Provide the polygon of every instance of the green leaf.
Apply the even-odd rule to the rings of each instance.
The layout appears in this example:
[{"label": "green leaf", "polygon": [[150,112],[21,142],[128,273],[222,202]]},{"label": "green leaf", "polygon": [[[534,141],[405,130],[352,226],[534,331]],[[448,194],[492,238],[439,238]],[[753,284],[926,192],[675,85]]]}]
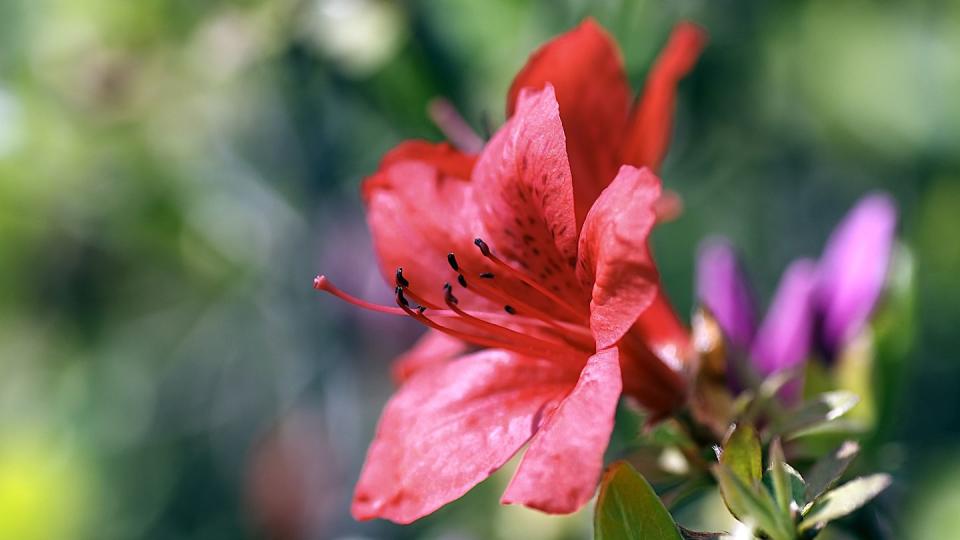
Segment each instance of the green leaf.
[{"label": "green leaf", "polygon": [[803,531],[814,528],[820,528],[829,522],[847,515],[861,507],[888,487],[892,481],[889,475],[881,473],[855,479],[827,493],[811,507],[800,524],[799,529]]},{"label": "green leaf", "polygon": [[782,512],[789,516],[791,512],[792,492],[790,484],[790,479],[785,468],[785,458],[780,440],[775,438],[771,443],[769,449],[770,459],[770,475],[772,483],[774,497]]},{"label": "green leaf", "polygon": [[780,420],[776,427],[776,432],[782,435],[788,435],[811,429],[834,420],[842,416],[855,406],[859,401],[859,397],[854,393],[846,391],[835,391],[821,394],[812,399],[805,402],[793,411],[788,411]]},{"label": "green leaf", "polygon": [[762,454],[761,443],[755,429],[749,423],[742,423],[735,426],[733,431],[729,433],[723,444],[723,451],[720,457],[720,462],[727,467],[747,485],[752,486],[760,481],[762,473]]},{"label": "green leaf", "polygon": [[614,462],[605,474],[601,482],[594,520],[595,540],[683,540],[678,527],[648,482],[627,461]]},{"label": "green leaf", "polygon": [[766,489],[749,486],[735,473],[728,467],[722,464],[716,464],[712,469],[720,488],[721,494],[728,509],[739,521],[754,525],[761,530],[773,540],[793,540],[793,522],[780,512],[770,494]]},{"label": "green leaf", "polygon": [[833,453],[817,461],[808,473],[808,481],[805,496],[806,501],[814,501],[829,489],[833,487],[856,457],[860,449],[858,444],[853,441],[846,441]]},{"label": "green leaf", "polygon": [[669,419],[659,423],[649,431],[647,438],[659,446],[664,447],[697,448],[696,444],[692,440],[683,427],[679,425],[676,419]]},{"label": "green leaf", "polygon": [[778,407],[778,402],[775,398],[778,392],[789,382],[798,377],[795,369],[776,372],[762,381],[755,391],[749,389],[742,392],[736,398],[732,407],[734,415],[744,421],[752,421],[771,407]]},{"label": "green leaf", "polygon": [[[791,466],[787,463],[783,463],[782,468],[787,477],[789,484],[789,491],[791,500],[797,504],[798,508],[802,508],[806,501],[805,494],[806,484],[802,476]],[[764,475],[764,483],[771,492],[774,490],[772,475],[772,465]]]},{"label": "green leaf", "polygon": [[690,530],[680,526],[681,533],[684,540],[719,540],[724,537],[725,533],[709,532],[702,532]]}]

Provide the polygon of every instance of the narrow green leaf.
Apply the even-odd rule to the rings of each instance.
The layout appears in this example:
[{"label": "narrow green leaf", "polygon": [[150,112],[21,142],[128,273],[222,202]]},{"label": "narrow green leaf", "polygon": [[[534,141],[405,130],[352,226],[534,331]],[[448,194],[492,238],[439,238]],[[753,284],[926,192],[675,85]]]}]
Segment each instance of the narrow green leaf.
[{"label": "narrow green leaf", "polygon": [[785,468],[785,458],[780,440],[775,438],[770,445],[769,452],[770,472],[773,488],[774,497],[782,512],[787,515],[791,515],[791,510],[792,494],[790,486],[790,479]]},{"label": "narrow green leaf", "polygon": [[681,534],[684,540],[719,540],[724,537],[725,533],[713,532],[703,532],[690,530],[680,526]]},{"label": "narrow green leaf", "polygon": [[868,432],[868,427],[862,422],[853,418],[845,417],[820,423],[805,429],[794,431],[785,438],[792,440],[803,437],[829,436],[836,440],[841,440],[844,438],[852,438],[862,436]]},{"label": "narrow green leaf", "polygon": [[628,462],[620,461],[610,466],[602,480],[594,520],[595,540],[683,540],[678,527],[648,482]]},{"label": "narrow green leaf", "polygon": [[856,510],[871,500],[889,486],[892,480],[889,475],[881,473],[855,479],[827,493],[811,507],[800,524],[799,529],[803,531],[813,528],[819,528],[831,521],[842,517]]},{"label": "narrow green leaf", "polygon": [[[797,504],[798,508],[802,508],[806,501],[805,496],[806,484],[802,476],[791,466],[787,463],[783,463],[783,469],[789,481],[789,489],[792,501]],[[772,491],[774,490],[770,467],[764,477],[764,482],[768,489]]]},{"label": "narrow green leaf", "polygon": [[746,421],[752,421],[771,406],[777,407],[778,403],[774,398],[782,387],[798,376],[796,370],[784,370],[771,375],[762,381],[756,390],[745,390],[736,398],[732,407],[734,416]]},{"label": "narrow green leaf", "polygon": [[790,540],[794,538],[792,522],[788,522],[778,510],[774,501],[767,490],[762,488],[757,489],[744,483],[739,476],[728,467],[722,464],[713,465],[713,473],[719,485],[722,496],[726,505],[735,518],[742,522],[752,524],[762,531],[773,540]]},{"label": "narrow green leaf", "polygon": [[816,462],[807,475],[808,481],[805,496],[806,501],[813,502],[829,489],[833,487],[859,453],[859,445],[853,441],[846,441],[834,452]]},{"label": "narrow green leaf", "polygon": [[807,430],[832,421],[842,416],[855,406],[859,401],[859,397],[855,393],[844,391],[835,391],[821,394],[801,404],[798,408],[788,412],[782,417],[776,426],[775,431],[782,435],[788,435]]},{"label": "narrow green leaf", "polygon": [[762,454],[761,443],[755,429],[749,423],[742,423],[735,426],[733,431],[729,433],[724,442],[720,462],[727,467],[747,485],[752,486],[760,481],[762,473]]}]

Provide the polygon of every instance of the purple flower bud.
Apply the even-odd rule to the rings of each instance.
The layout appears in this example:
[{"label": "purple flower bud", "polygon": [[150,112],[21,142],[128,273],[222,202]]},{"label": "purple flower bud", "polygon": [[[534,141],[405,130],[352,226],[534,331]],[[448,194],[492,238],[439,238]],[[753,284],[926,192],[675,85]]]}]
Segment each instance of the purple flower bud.
[{"label": "purple flower bud", "polygon": [[819,329],[820,345],[830,357],[836,354],[842,346],[862,330],[883,289],[888,269],[897,220],[897,212],[894,201],[886,194],[876,193],[863,197],[835,229],[828,242],[821,258],[815,296],[822,325]]},{"label": "purple flower bud", "polygon": [[732,345],[744,351],[748,351],[756,330],[756,321],[754,301],[747,279],[740,265],[735,250],[725,238],[710,238],[702,244],[699,250],[697,260],[697,293],[701,301],[710,310]]},{"label": "purple flower bud", "polygon": [[813,295],[816,284],[817,268],[815,263],[808,259],[801,259],[792,263],[784,273],[772,302],[755,338],[752,355],[757,369],[761,375],[767,375],[797,366],[803,363],[810,353],[814,314],[813,305]]}]

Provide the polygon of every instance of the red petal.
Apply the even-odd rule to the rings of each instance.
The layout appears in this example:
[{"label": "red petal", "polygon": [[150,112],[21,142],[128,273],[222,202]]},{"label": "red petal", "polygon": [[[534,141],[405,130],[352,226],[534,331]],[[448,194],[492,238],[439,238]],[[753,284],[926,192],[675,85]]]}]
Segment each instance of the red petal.
[{"label": "red petal", "polygon": [[[476,156],[463,153],[448,143],[435,143],[419,140],[410,140],[402,143],[384,155],[379,168],[384,169],[394,164],[406,161],[421,161],[434,165],[441,174],[462,179],[469,178],[476,160]],[[363,193],[365,197],[370,186],[364,184]]]},{"label": "red petal", "polygon": [[651,413],[650,423],[668,415],[684,404],[687,386],[684,370],[685,365],[691,357],[691,343],[688,331],[680,321],[660,287],[653,302],[640,316],[620,343],[624,386],[623,392],[633,397]]},{"label": "red petal", "polygon": [[[442,284],[456,278],[446,261],[447,253],[454,251],[463,257],[478,256],[472,239],[483,231],[473,200],[472,187],[468,180],[475,158],[461,153],[448,145],[415,141],[404,143],[386,155],[378,172],[364,181],[362,192],[367,208],[367,219],[381,267],[388,283],[393,284],[396,267],[402,267],[412,289],[434,303],[443,304]],[[464,291],[464,297],[470,300],[470,292]]]},{"label": "red petal", "polygon": [[617,46],[607,33],[592,19],[587,19],[576,28],[550,41],[533,54],[514,80],[508,93],[507,116],[513,115],[521,88],[541,89],[547,82],[554,86],[567,139],[566,143],[573,176],[577,222],[578,226],[582,223],[590,206],[605,186],[612,180],[618,164],[616,152],[628,113],[631,93]]},{"label": "red petal", "polygon": [[679,371],[684,363],[690,358],[691,348],[690,336],[688,331],[676,314],[662,288],[658,287],[656,297],[650,305],[639,317],[631,332],[641,337],[646,346],[658,356],[666,364]]},{"label": "red petal", "polygon": [[632,111],[621,153],[622,162],[638,166],[647,166],[657,172],[665,155],[670,141],[675,104],[676,89],[679,81],[691,70],[706,42],[706,32],[692,23],[681,23],[673,31],[667,44],[648,75],[641,97]]},{"label": "red petal", "polygon": [[550,513],[571,513],[583,506],[594,494],[603,464],[603,456],[613,428],[615,411],[621,389],[621,378],[616,347],[599,352],[590,358],[582,372],[576,386],[534,437],[502,499],[505,504],[518,503]]},{"label": "red petal", "polygon": [[473,174],[474,194],[489,236],[485,240],[502,255],[515,262],[531,275],[539,276],[538,282],[557,291],[572,291],[578,301],[587,302],[573,272],[576,261],[577,238],[571,177],[564,141],[564,135],[552,86],[548,85],[542,91],[521,93],[515,114],[492,138],[478,160]]},{"label": "red petal", "polygon": [[395,359],[391,369],[394,380],[399,384],[407,380],[416,372],[431,366],[448,361],[464,353],[468,348],[468,344],[458,339],[432,329],[426,332],[409,350]]},{"label": "red petal", "polygon": [[539,427],[541,417],[552,410],[576,383],[577,372],[546,360],[529,358],[498,350],[488,350],[419,372],[404,385],[386,406],[367,456],[355,493],[351,511],[356,519],[384,518],[399,523],[409,523],[458,498],[509,460]]},{"label": "red petal", "polygon": [[609,187],[604,190],[588,214],[580,238],[580,258],[577,271],[581,281],[585,286],[592,287],[591,314],[591,328],[599,349],[610,347],[624,335],[653,301],[657,293],[659,281],[658,273],[647,246],[647,239],[656,219],[653,207],[660,194],[660,180],[647,169],[638,169],[625,165]]}]

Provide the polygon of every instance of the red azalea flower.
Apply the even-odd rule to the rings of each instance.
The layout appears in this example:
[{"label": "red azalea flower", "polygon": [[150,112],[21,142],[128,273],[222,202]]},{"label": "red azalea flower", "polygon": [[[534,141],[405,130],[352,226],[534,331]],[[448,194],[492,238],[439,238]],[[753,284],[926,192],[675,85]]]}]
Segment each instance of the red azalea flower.
[{"label": "red azalea flower", "polygon": [[554,85],[566,136],[576,198],[577,223],[581,224],[592,202],[611,181],[621,163],[648,168],[657,173],[669,145],[677,84],[693,67],[707,38],[703,30],[691,23],[680,23],[673,31],[665,48],[650,70],[644,89],[631,107],[631,91],[617,46],[601,27],[588,18],[580,26],[548,43],[533,54],[514,80],[508,93],[507,116],[513,115],[518,94],[522,88],[540,88],[548,82]]},{"label": "red azalea flower", "polygon": [[670,113],[653,111],[654,103],[671,110],[673,87],[699,51],[702,35],[690,25],[680,26],[655,68],[639,105],[628,117],[628,87],[615,46],[596,24],[589,21],[536,52],[511,89],[508,120],[476,158],[444,144],[408,142],[391,151],[362,189],[381,266],[396,283],[397,308],[372,305],[341,292],[321,275],[314,286],[369,309],[409,315],[433,330],[399,363],[395,373],[404,383],[385,408],[356,489],[352,512],[357,519],[384,518],[406,524],[457,498],[498,469],[529,441],[529,446],[502,500],[556,513],[574,512],[594,494],[620,393],[635,397],[655,415],[665,415],[683,403],[686,391],[684,368],[689,349],[687,332],[666,301],[647,245],[661,183],[649,168],[615,167],[618,159],[655,167],[665,149]]}]

